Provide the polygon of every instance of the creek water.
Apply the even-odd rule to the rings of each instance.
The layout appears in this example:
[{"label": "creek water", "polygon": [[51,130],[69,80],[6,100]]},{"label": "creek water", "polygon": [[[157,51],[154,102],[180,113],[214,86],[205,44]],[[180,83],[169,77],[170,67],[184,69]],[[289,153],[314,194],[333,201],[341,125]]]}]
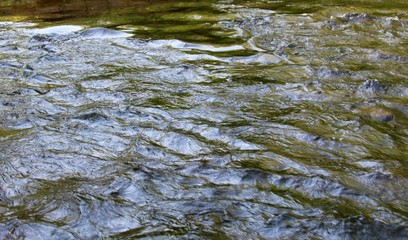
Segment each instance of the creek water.
[{"label": "creek water", "polygon": [[242,1],[235,0],[187,1],[76,0],[66,1],[2,1],[0,9],[0,239],[408,239],[408,233],[408,4],[405,0],[377,1],[350,0]]}]

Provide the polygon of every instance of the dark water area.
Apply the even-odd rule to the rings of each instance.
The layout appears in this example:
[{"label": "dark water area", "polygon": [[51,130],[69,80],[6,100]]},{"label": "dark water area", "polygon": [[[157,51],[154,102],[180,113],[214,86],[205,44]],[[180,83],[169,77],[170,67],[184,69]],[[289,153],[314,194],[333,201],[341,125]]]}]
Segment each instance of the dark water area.
[{"label": "dark water area", "polygon": [[408,239],[408,2],[400,0],[384,1],[304,1],[236,1],[232,0],[208,1],[95,1],[0,1],[0,239]]},{"label": "dark water area", "polygon": [[[97,0],[72,0],[66,1],[44,0],[32,0],[30,1],[2,1],[0,5],[2,8],[1,12],[3,16],[18,16],[37,21],[60,21],[66,19],[73,19],[83,17],[97,16],[111,11],[116,11],[119,9],[124,8],[137,7],[135,8],[145,7],[152,4],[148,1],[136,1],[130,0],[124,1],[120,0],[120,1],[107,0],[103,1]],[[158,3],[169,2],[167,1],[155,1]]]}]

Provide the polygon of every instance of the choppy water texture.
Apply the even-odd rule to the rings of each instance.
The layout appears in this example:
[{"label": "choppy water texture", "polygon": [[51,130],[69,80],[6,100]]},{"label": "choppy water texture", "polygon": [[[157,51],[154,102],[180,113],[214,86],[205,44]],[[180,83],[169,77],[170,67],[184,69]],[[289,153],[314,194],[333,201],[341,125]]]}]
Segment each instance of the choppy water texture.
[{"label": "choppy water texture", "polygon": [[407,223],[408,149],[408,6],[406,0],[380,1],[261,1],[72,1],[0,1],[0,131],[0,239],[334,239],[406,239],[408,235]]}]

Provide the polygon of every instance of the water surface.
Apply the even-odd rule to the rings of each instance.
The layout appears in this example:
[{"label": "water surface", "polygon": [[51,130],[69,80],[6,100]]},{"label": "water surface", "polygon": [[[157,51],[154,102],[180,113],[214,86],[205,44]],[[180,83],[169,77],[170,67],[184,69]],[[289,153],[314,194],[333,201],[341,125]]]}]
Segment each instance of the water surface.
[{"label": "water surface", "polygon": [[280,1],[74,1],[0,1],[0,113],[0,239],[338,239],[404,239],[408,237],[407,221],[408,97],[408,4],[404,1]]}]

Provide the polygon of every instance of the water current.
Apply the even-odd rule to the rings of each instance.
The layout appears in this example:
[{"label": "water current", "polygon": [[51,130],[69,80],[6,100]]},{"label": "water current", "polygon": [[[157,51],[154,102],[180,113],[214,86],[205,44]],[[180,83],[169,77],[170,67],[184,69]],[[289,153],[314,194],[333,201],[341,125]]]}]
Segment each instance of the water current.
[{"label": "water current", "polygon": [[75,0],[59,1],[42,0],[12,1],[0,0],[0,239],[408,239],[408,2],[404,0],[344,0],[246,1],[230,0],[188,1]]}]

